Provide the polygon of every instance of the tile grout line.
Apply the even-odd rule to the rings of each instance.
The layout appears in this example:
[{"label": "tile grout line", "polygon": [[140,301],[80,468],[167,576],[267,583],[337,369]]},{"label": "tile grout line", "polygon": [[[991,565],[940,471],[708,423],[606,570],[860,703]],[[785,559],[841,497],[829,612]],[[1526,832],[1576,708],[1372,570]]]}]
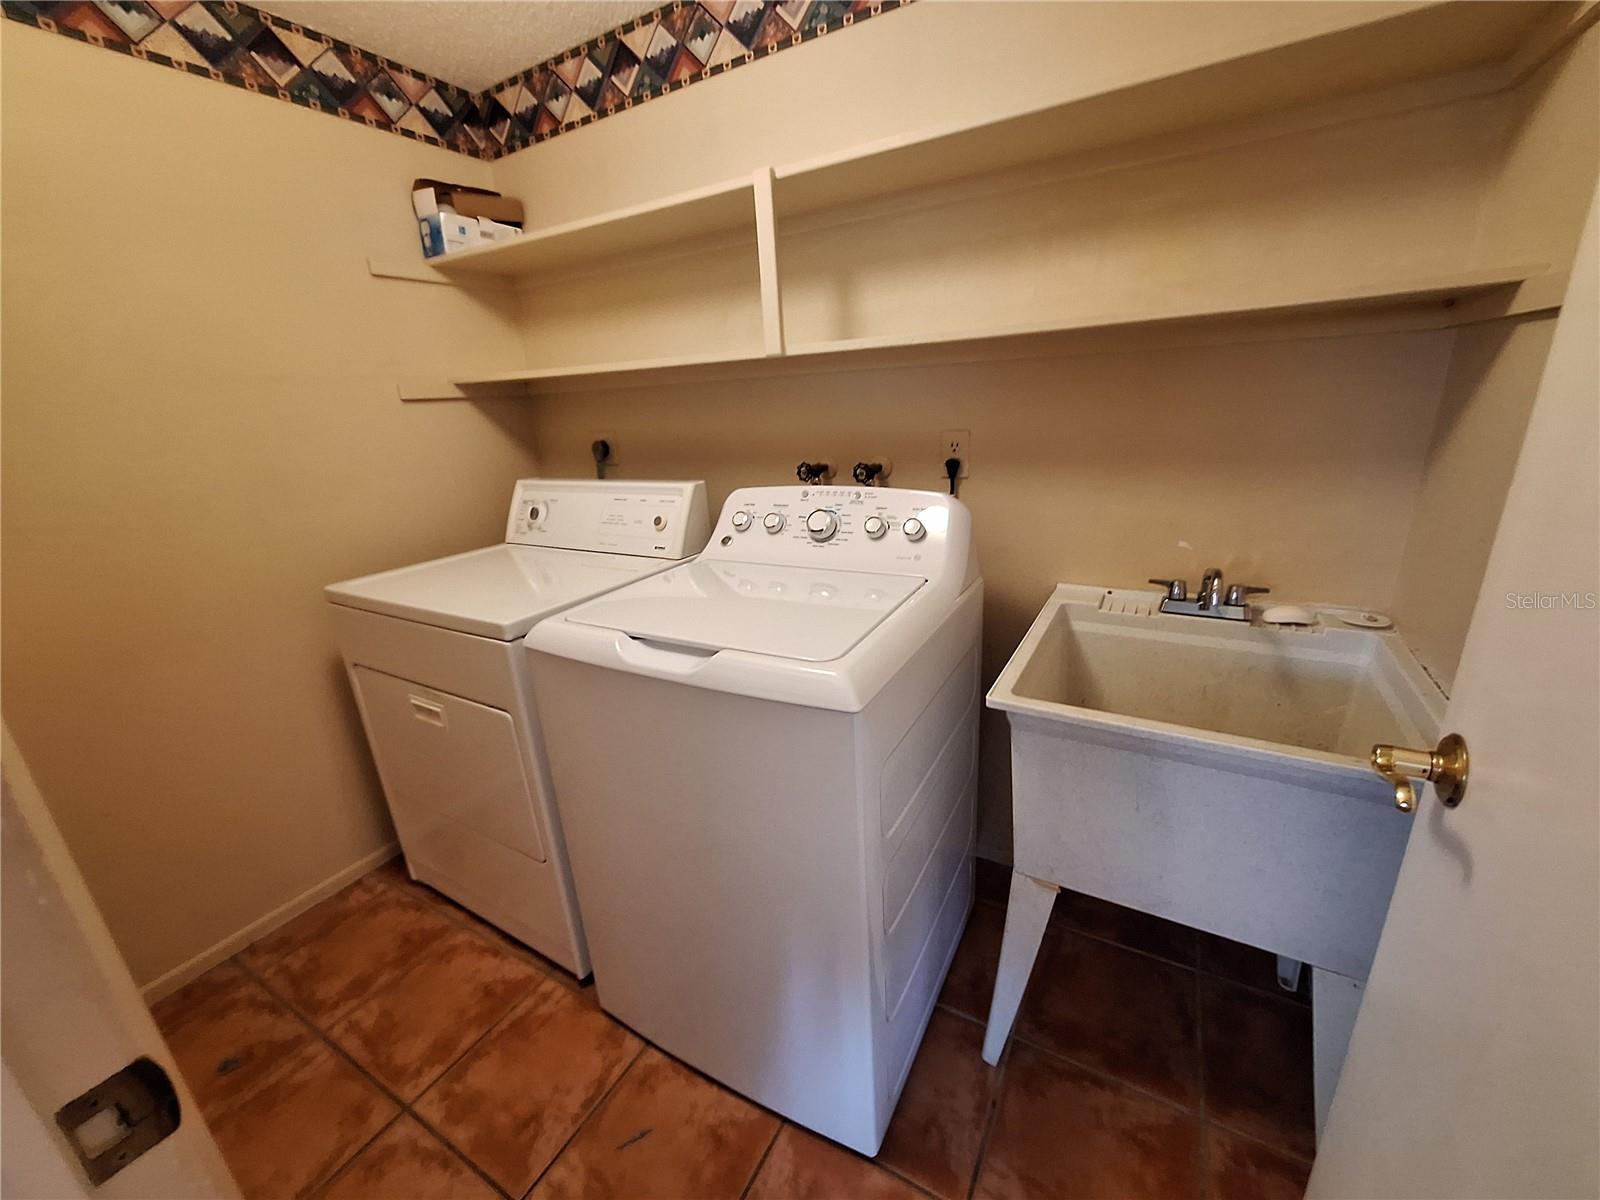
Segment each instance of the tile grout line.
[{"label": "tile grout line", "polygon": [[[1099,1079],[1116,1084],[1148,1099],[1154,1100],[1165,1106],[1196,1117],[1202,1116],[1198,1109],[1184,1105],[1158,1093],[1027,1038],[1018,1033],[1013,1033],[1011,1041],[1025,1044],[1051,1058],[1085,1072]],[[1211,1118],[1205,1118],[1206,1123],[1252,1142],[1257,1145],[1300,1163],[1308,1163],[1312,1161],[1287,1148],[1239,1130],[1228,1124]]]},{"label": "tile grout line", "polygon": [[583,1115],[568,1136],[537,1175],[521,1197],[526,1200],[559,1161],[594,1116],[627,1077],[652,1045],[641,1038],[639,1048],[613,1082]]},{"label": "tile grout line", "polygon": [[[908,1176],[892,1165],[881,1162],[876,1157],[870,1158],[858,1155],[847,1147],[843,1147],[847,1153],[855,1155],[884,1173],[901,1182],[920,1195],[933,1200],[944,1200],[939,1195],[926,1186]],[[823,1135],[817,1135],[833,1143]]]},{"label": "tile grout line", "polygon": [[[239,954],[230,957],[237,969],[277,1002],[381,1094],[398,1106],[398,1112],[373,1137],[362,1143],[327,1174],[314,1181],[308,1195],[327,1188],[379,1136],[403,1116],[409,1115],[506,1200],[512,1200],[511,1196],[469,1156],[414,1109],[415,1101],[408,1101],[375,1076],[333,1037],[331,1033],[286,994],[270,984],[263,973]],[[416,1099],[420,1100],[434,1085],[474,1051],[481,1043],[531,1000],[533,990],[546,981],[562,987],[564,982],[556,979],[538,963],[530,963],[539,976],[528,993],[518,998],[457,1056],[423,1086]],[[375,986],[340,1015],[339,1021],[415,969],[415,962]],[[290,956],[294,950],[286,950],[263,965],[269,969]],[[405,890],[376,879],[376,885],[404,896]],[[503,953],[504,949],[479,931],[472,930],[486,943]],[[256,1094],[277,1075],[273,1073],[250,1094]],[[249,1096],[238,1099],[230,1108],[242,1106]],[[462,928],[472,928],[464,921],[455,921]]]},{"label": "tile grout line", "polygon": [[[241,961],[238,966],[265,991],[305,1025],[321,1041],[399,1108],[396,1119],[409,1114],[476,1173],[492,1185],[497,1194],[510,1200],[510,1194],[502,1188],[473,1160],[414,1109],[414,1101],[407,1101],[359,1062],[327,1031],[288,997],[274,988],[249,965]],[[489,1026],[419,1092],[417,1099],[421,1099],[439,1080],[470,1054],[485,1039],[531,999],[531,993],[513,1002],[505,1012]],[[374,1139],[370,1139],[338,1165],[331,1174],[318,1182],[318,1187],[325,1187],[355,1159]],[[352,1010],[388,985],[408,973],[404,971],[375,989],[354,1006]]]},{"label": "tile grout line", "polygon": [[[906,1185],[914,1191],[930,1200],[943,1200],[938,1193],[907,1175],[893,1165],[880,1161],[878,1157],[869,1158],[847,1147],[842,1147],[846,1153],[858,1158]],[[815,1134],[832,1145],[837,1145],[824,1135]],[[791,1125],[796,1123],[789,1121],[784,1122]]]},{"label": "tile grout line", "polygon": [[[999,1061],[995,1066],[986,1103],[983,1128],[965,1196],[967,1200],[973,1200],[989,1150],[991,1138],[998,1120],[1011,1058],[1018,1039],[1014,1018],[1012,1031],[1001,1051]],[[1025,983],[1022,994],[1018,999],[1016,1017],[1020,1018],[1032,978],[1032,972]],[[978,1025],[986,1034],[988,1022],[962,1013],[962,1017]]]},{"label": "tile grout line", "polygon": [[[1087,1072],[1095,1077],[1112,1082],[1183,1112],[1198,1115],[1195,1108],[1180,1103],[1140,1085],[1088,1064],[1029,1038],[1022,1030],[1022,1017],[1032,979],[1032,973],[1018,1004],[1017,1016],[1001,1059],[1001,1069],[1007,1064],[1014,1044],[1020,1042],[1055,1059]],[[985,1021],[956,1009],[946,1008],[950,1012],[986,1029]],[[1198,970],[1162,959],[1156,959],[1167,965],[1187,971],[1196,976],[1196,987],[1198,996]],[[1199,1015],[1197,1010],[1196,1014],[1197,1028]],[[1106,942],[1116,947],[1117,943]]]},{"label": "tile grout line", "polygon": [[996,1066],[986,1107],[984,1126],[979,1142],[978,1150],[966,1193],[967,1200],[973,1200],[983,1169],[1003,1098],[1006,1078],[1016,1040],[1013,1036],[1008,1041]]},{"label": "tile grout line", "polygon": [[[1258,1135],[1250,1133],[1210,1116],[1198,1107],[1190,1108],[1130,1081],[1090,1065],[1030,1039],[1015,1030],[1008,1041],[1003,1062],[1008,1062],[1012,1044],[1020,1042],[1055,1059],[1102,1079],[1127,1088],[1145,1097],[1201,1118],[1205,1123],[1301,1164],[1309,1164],[1314,1160],[1286,1147],[1263,1139]],[[956,1008],[940,1003],[939,1008],[946,1013],[981,1028],[986,1026],[985,1022]],[[1247,985],[1236,985],[1250,990]]]},{"label": "tile grout line", "polygon": [[[410,1108],[403,1099],[369,1072],[299,1007],[270,985],[249,966],[241,962],[240,966],[270,995],[307,1026],[319,1041],[330,1049],[384,1096],[396,1105],[398,1110],[394,1118],[384,1124],[385,1129]],[[351,1162],[374,1139],[368,1139],[343,1158],[328,1172],[316,1180],[306,1194],[310,1195],[322,1189]]]},{"label": "tile grout line", "polygon": [[[474,1160],[415,1109],[415,1100],[409,1102],[370,1072],[327,1032],[283,995],[274,990],[264,980],[257,978],[262,987],[304,1023],[326,1044],[383,1094],[399,1105],[402,1115],[409,1115],[494,1188],[497,1194],[511,1200],[511,1195],[480,1167]],[[519,998],[477,1038],[430,1081],[417,1096],[418,1101],[452,1069],[467,1057],[487,1038],[533,997],[529,994]]]},{"label": "tile grout line", "polygon": [[1139,1084],[1125,1079],[1024,1036],[1014,1031],[1011,1041],[1021,1043],[1059,1062],[1064,1063],[1104,1081],[1108,1081],[1146,1098],[1157,1101],[1165,1106],[1186,1114],[1197,1116],[1197,1111],[1194,1107],[1181,1103]]},{"label": "tile grout line", "polygon": [[1209,1118],[1206,1123],[1209,1127],[1222,1131],[1234,1137],[1300,1165],[1309,1166],[1314,1164],[1314,1157],[1307,1157],[1279,1145],[1265,1141],[1257,1135],[1239,1129],[1224,1122]]},{"label": "tile grout line", "polygon": [[319,1180],[304,1194],[309,1197],[321,1197],[341,1178],[349,1173],[357,1158],[407,1115],[406,1110],[401,1109],[366,1141],[360,1144],[352,1154],[333,1169],[331,1173]]},{"label": "tile grout line", "polygon": [[765,1165],[778,1139],[789,1123],[786,1119],[780,1117],[777,1126],[740,1193],[739,1200],[747,1200],[750,1191]]},{"label": "tile grout line", "polygon": [[434,1137],[492,1189],[494,1194],[506,1200],[513,1200],[512,1196],[472,1158],[412,1108],[408,1108],[405,1112],[427,1132]]},{"label": "tile grout line", "polygon": [[[1171,966],[1190,971],[1257,994],[1288,1002],[1303,1008],[1310,1008],[1309,1003],[1294,994],[1284,992],[1275,986],[1271,988],[1258,986],[1201,966],[1197,943],[1195,963],[1188,963],[1087,930],[1062,922],[1052,929],[1048,921],[1044,936],[1059,936],[1064,933],[1073,934]],[[973,903],[988,905],[1004,914],[1006,904],[992,900],[978,899]],[[1191,927],[1181,926],[1197,934],[1206,932]]]},{"label": "tile grout line", "polygon": [[464,1049],[421,1086],[417,1093],[416,1099],[408,1103],[407,1108],[414,1107],[430,1090],[469,1056],[491,1035],[509,1021],[513,1014],[519,1011],[533,998],[537,983],[524,994],[515,998],[504,1011],[490,1021],[481,1033],[470,1041]]},{"label": "tile grout line", "polygon": [[[413,897],[483,942],[502,952],[508,949],[499,943],[495,936],[480,927],[481,918],[475,918],[466,910],[434,889],[409,877],[403,882],[374,878],[379,871],[398,860],[403,864],[403,855],[396,855],[361,878],[373,878],[376,884],[402,895],[408,895],[408,887],[426,889],[431,895],[424,897]],[[522,960],[522,955],[516,953],[519,949],[534,958],[528,963],[554,979],[556,970],[562,970],[564,975],[571,975],[533,948],[518,941],[511,953]]]},{"label": "tile grout line", "polygon": [[441,1080],[476,1051],[479,1046],[533,1000],[536,984],[528,993],[515,1001],[455,1058],[427,1083],[418,1093],[417,1098],[405,1106],[407,1113],[482,1179],[504,1200],[514,1200],[511,1193],[504,1188],[462,1148],[449,1138],[420,1112],[415,1107]]}]

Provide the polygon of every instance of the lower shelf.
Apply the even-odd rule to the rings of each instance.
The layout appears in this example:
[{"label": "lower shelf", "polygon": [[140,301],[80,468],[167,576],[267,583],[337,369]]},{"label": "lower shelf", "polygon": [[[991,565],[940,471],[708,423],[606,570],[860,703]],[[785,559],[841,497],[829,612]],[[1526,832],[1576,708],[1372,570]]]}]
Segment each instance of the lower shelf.
[{"label": "lower shelf", "polygon": [[400,385],[401,399],[415,400],[571,391],[615,384],[620,377],[641,385],[662,375],[725,378],[795,369],[813,370],[854,365],[859,360],[893,363],[981,357],[1016,357],[1068,348],[1084,337],[1116,331],[1142,336],[1161,330],[1231,336],[1259,333],[1265,323],[1280,323],[1280,333],[1292,336],[1334,332],[1368,332],[1386,328],[1440,328],[1560,306],[1566,276],[1549,274],[1543,264],[1479,269],[1444,276],[1353,287],[1311,296],[1302,295],[1161,312],[1099,314],[1070,321],[911,336],[895,335],[794,344],[776,356],[757,349],[525,369],[457,377],[445,383],[413,382]]}]

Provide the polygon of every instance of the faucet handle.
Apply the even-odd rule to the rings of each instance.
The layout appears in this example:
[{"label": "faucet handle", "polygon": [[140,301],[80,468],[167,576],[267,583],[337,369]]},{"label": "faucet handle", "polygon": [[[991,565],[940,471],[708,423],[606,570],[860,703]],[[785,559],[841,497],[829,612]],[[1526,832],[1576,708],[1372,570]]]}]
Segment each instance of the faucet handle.
[{"label": "faucet handle", "polygon": [[1175,601],[1185,601],[1187,597],[1187,582],[1182,579],[1167,579],[1153,578],[1148,580],[1149,583],[1162,585],[1166,592],[1166,598]]},{"label": "faucet handle", "polygon": [[1234,584],[1228,587],[1226,595],[1226,602],[1228,606],[1241,607],[1246,605],[1248,595],[1265,594],[1271,590],[1267,587],[1262,587]]}]

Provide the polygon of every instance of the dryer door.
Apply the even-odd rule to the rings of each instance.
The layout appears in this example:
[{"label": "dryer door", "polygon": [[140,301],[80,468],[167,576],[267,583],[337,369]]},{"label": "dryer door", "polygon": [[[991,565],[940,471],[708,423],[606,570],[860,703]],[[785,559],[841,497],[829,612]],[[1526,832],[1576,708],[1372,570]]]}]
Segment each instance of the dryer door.
[{"label": "dryer door", "polygon": [[516,725],[509,713],[362,666],[354,666],[352,674],[395,823],[409,856],[439,840],[451,840],[463,826],[494,842],[542,863],[547,855],[535,820],[532,793],[524,768]]}]

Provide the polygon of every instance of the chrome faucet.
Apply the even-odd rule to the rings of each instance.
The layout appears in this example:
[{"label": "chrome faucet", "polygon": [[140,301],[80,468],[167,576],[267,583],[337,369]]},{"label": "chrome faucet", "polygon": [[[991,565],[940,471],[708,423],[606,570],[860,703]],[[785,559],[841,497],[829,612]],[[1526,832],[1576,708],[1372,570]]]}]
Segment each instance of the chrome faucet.
[{"label": "chrome faucet", "polygon": [[1150,579],[1149,582],[1162,585],[1165,591],[1160,607],[1162,614],[1195,616],[1230,620],[1249,621],[1252,611],[1248,596],[1267,593],[1269,588],[1237,584],[1225,586],[1221,568],[1211,568],[1204,573],[1198,592],[1193,598],[1189,598],[1187,581],[1180,579]]}]

